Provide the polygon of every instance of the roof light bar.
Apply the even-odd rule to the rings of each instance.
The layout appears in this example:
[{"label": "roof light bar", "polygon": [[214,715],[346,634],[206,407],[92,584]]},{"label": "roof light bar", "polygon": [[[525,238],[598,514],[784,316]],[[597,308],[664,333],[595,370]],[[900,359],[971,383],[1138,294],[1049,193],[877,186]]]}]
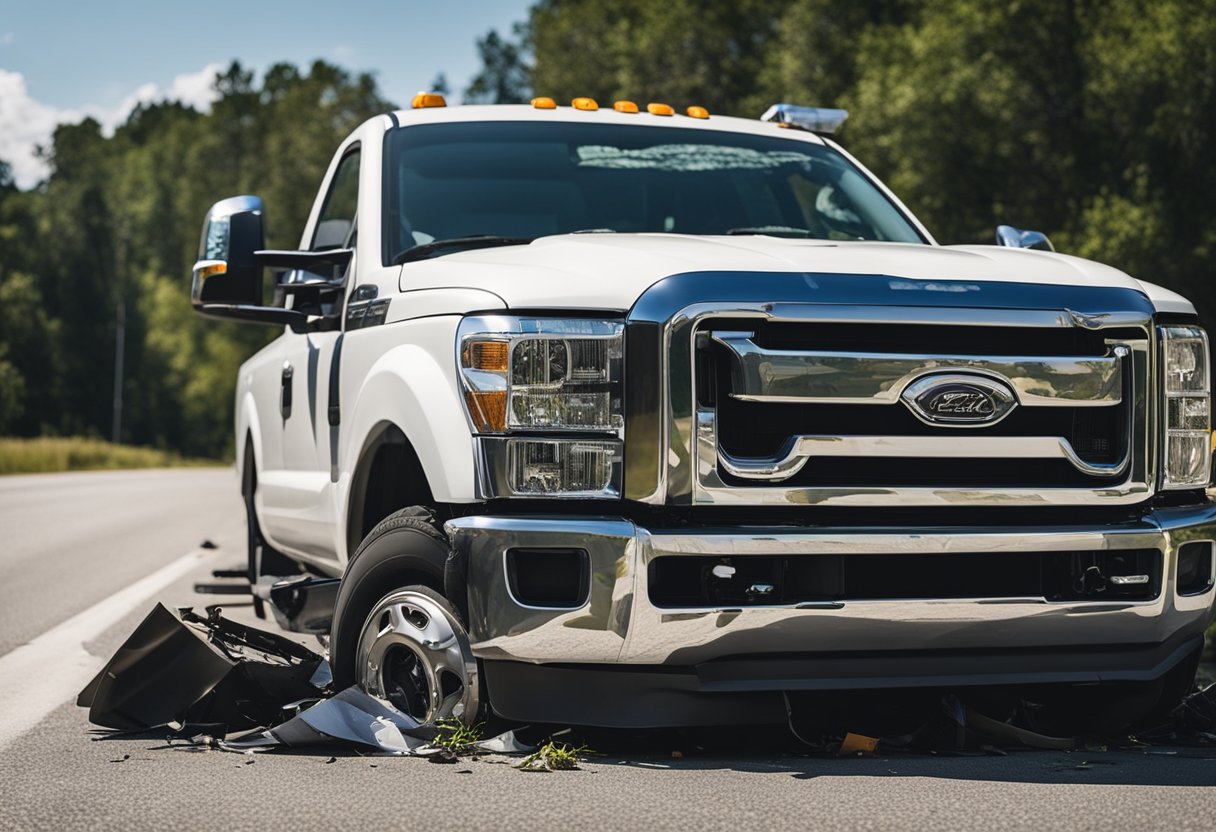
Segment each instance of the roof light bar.
[{"label": "roof light bar", "polygon": [[762,121],[771,122],[817,133],[835,133],[848,117],[848,110],[804,106],[782,103],[772,105],[761,117]]}]

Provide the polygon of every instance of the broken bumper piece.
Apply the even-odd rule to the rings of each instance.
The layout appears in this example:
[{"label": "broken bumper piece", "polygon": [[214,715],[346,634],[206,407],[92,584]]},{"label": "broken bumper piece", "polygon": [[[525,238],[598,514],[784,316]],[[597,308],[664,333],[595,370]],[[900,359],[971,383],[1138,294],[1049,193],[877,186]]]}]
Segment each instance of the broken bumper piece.
[{"label": "broken bumper piece", "polygon": [[[91,723],[125,734],[154,730],[235,751],[246,751],[339,744],[360,746],[382,754],[427,756],[443,750],[433,742],[442,728],[423,724],[354,686],[331,696],[328,688],[333,677],[321,656],[288,639],[222,618],[218,607],[209,607],[206,618],[184,608],[178,617],[159,603],[77,698],[77,705],[88,708]],[[511,732],[469,744],[469,751],[477,753],[523,754],[533,750]]]},{"label": "broken bumper piece", "polygon": [[324,664],[321,656],[288,639],[223,619],[213,606],[205,618],[188,609],[180,610],[180,618],[159,603],[77,698],[77,705],[88,708],[92,724],[124,731],[136,731],[172,724],[221,724],[230,732],[261,727],[281,721],[281,706],[294,701],[324,697],[324,691],[312,680]]},{"label": "broken bumper piece", "polygon": [[340,580],[302,574],[286,577],[266,576],[251,587],[254,597],[269,602],[277,624],[286,631],[321,636],[325,636],[330,633]]}]

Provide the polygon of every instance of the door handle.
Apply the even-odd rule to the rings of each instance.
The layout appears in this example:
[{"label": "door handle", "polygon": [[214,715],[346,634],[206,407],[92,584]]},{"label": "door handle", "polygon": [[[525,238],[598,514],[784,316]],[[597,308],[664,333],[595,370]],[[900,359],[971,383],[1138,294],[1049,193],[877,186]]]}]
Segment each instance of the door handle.
[{"label": "door handle", "polygon": [[289,362],[284,362],[281,378],[281,385],[280,408],[282,419],[286,420],[290,417],[292,410],[292,394],[294,369]]}]

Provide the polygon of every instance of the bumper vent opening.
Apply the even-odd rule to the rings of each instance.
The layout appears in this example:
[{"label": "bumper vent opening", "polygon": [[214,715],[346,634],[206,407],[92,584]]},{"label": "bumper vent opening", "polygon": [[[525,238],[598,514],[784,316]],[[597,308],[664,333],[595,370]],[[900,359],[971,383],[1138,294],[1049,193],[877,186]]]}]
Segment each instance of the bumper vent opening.
[{"label": "bumper vent opening", "polygon": [[1213,586],[1213,558],[1211,542],[1190,542],[1180,547],[1178,555],[1176,588],[1179,595],[1187,596],[1204,594]]},{"label": "bumper vent opening", "polygon": [[660,608],[742,607],[784,605],[827,601],[992,598],[1042,598],[1047,601],[1145,601],[1157,598],[1161,587],[1161,553],[1153,549],[1140,550],[938,554],[934,555],[815,555],[730,557],[674,556],[658,557],[649,566],[649,592],[651,603]]},{"label": "bumper vent opening", "polygon": [[577,609],[586,603],[590,589],[590,566],[588,553],[581,549],[557,548],[518,548],[508,550],[506,557],[506,570],[509,589],[515,600],[523,606],[550,609]]}]

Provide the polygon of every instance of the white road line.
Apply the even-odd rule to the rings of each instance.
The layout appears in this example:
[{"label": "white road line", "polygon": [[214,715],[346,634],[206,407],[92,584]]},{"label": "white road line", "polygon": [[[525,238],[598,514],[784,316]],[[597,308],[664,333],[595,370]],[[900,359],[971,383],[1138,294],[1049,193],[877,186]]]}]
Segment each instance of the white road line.
[{"label": "white road line", "polygon": [[75,698],[79,692],[105,664],[105,659],[88,654],[84,646],[135,610],[151,596],[181,577],[206,563],[216,553],[197,550],[178,559],[71,618],[0,658],[0,749],[32,728],[60,705]]}]

